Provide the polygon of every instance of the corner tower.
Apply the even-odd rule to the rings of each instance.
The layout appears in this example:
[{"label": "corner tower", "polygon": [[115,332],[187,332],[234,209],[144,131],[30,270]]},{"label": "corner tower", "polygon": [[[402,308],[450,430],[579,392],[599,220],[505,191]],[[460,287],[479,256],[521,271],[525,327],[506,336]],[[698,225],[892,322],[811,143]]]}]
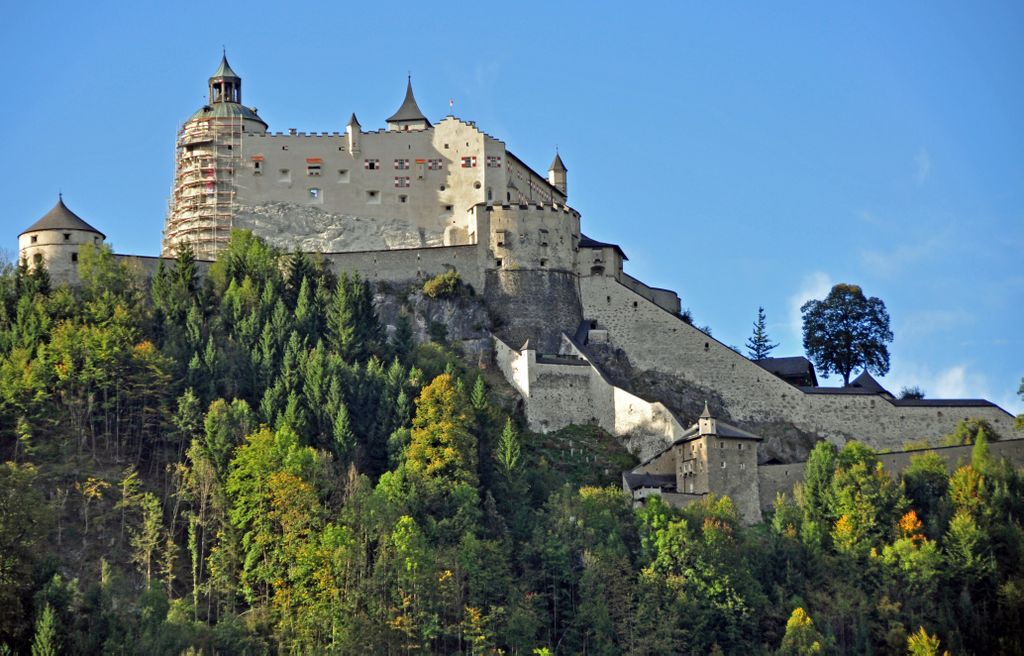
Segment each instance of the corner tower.
[{"label": "corner tower", "polygon": [[68,208],[60,195],[58,201],[52,209],[19,235],[19,261],[23,262],[30,268],[45,266],[54,282],[64,282],[75,285],[78,281],[78,258],[81,247],[88,244],[99,245],[103,243],[105,235],[96,229]]},{"label": "corner tower", "polygon": [[198,259],[212,259],[227,243],[232,227],[232,215],[236,189],[235,177],[243,161],[243,136],[247,134],[265,134],[268,126],[257,114],[255,109],[242,104],[242,79],[231,68],[225,54],[215,72],[208,80],[209,101],[188,119],[179,132],[177,141],[175,178],[163,237],[162,256],[173,257],[179,244],[189,243]]}]

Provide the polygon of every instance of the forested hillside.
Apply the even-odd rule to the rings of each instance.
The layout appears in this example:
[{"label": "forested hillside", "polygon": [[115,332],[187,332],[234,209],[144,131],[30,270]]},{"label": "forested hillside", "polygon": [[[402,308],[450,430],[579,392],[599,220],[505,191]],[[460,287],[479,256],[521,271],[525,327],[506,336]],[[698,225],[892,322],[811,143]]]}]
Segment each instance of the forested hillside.
[{"label": "forested hillside", "polygon": [[[9,268],[0,274],[0,599],[0,653],[37,654],[554,654],[785,654],[1024,653],[1024,483],[1021,472],[992,458],[980,438],[971,461],[950,475],[936,456],[920,455],[900,478],[891,477],[863,445],[816,446],[797,498],[779,498],[775,514],[759,527],[742,527],[728,498],[710,498],[681,512],[654,499],[635,511],[617,483],[630,459],[608,434],[581,426],[543,437],[523,430],[513,397],[492,372],[466,365],[443,340],[416,344],[410,318],[388,335],[374,313],[374,288],[355,276],[336,279],[312,257],[278,253],[247,233],[236,233],[222,257],[202,279],[188,251],[147,282],[103,249],[82,252],[80,289],[51,286],[46,273]],[[452,282],[430,293],[470,293]]]}]

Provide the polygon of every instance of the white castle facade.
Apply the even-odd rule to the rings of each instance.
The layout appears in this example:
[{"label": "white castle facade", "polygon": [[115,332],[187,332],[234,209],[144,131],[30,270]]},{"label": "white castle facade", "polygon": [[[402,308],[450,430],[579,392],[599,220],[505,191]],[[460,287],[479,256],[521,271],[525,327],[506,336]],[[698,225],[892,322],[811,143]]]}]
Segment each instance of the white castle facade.
[{"label": "white castle facade", "polygon": [[[1013,416],[985,400],[898,400],[868,377],[853,387],[829,388],[782,378],[693,327],[680,314],[680,300],[673,291],[651,287],[623,272],[624,253],[619,246],[595,241],[581,232],[581,216],[567,204],[567,171],[557,153],[545,178],[474,124],[449,115],[433,124],[419,109],[409,82],[404,102],[381,130],[365,132],[353,114],[344,132],[272,134],[254,109],[242,105],[242,80],[224,60],[209,82],[209,102],[185,123],[178,136],[174,185],[164,232],[162,257],[173,257],[178,244],[189,244],[200,260],[211,260],[225,246],[233,229],[247,229],[281,249],[319,252],[337,273],[355,271],[371,281],[397,283],[421,281],[452,268],[485,299],[494,322],[494,363],[521,395],[529,426],[542,432],[573,424],[596,424],[622,439],[644,460],[682,439],[707,400],[717,418],[761,438],[759,461],[792,461],[819,438],[841,443],[855,438],[881,449],[899,449],[907,440],[936,439],[951,432],[960,418],[983,418],[1007,438],[1013,435]],[[31,267],[45,262],[55,280],[75,283],[77,252],[83,243],[103,243],[103,235],[61,203],[19,236],[19,254]],[[158,259],[126,255],[153,267]]]}]

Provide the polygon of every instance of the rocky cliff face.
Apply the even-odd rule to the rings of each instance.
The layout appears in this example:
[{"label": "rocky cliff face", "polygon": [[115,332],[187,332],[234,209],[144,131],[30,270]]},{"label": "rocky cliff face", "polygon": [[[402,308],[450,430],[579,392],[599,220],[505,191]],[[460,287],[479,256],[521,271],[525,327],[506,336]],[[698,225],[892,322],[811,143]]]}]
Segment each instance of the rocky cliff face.
[{"label": "rocky cliff face", "polygon": [[234,228],[250,230],[273,245],[288,251],[300,250],[304,252],[343,252],[443,246],[443,233],[430,234],[400,218],[374,218],[328,212],[316,206],[306,206],[280,202],[236,207],[234,215]]},{"label": "rocky cliff face", "polygon": [[441,339],[458,348],[467,359],[479,363],[488,364],[492,358],[493,346],[491,338],[492,320],[483,298],[469,294],[448,298],[433,299],[424,295],[418,287],[393,288],[382,284],[375,295],[375,304],[380,320],[390,336],[397,328],[403,313],[408,317],[417,343]]}]

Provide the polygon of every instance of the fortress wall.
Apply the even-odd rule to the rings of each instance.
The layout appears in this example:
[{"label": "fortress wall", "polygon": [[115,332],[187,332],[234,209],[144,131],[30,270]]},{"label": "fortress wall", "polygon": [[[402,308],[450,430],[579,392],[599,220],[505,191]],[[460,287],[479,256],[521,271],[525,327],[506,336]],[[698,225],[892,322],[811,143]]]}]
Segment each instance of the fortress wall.
[{"label": "fortress wall", "polygon": [[499,369],[523,396],[526,418],[531,430],[543,432],[557,429],[569,424],[597,425],[612,434],[626,438],[627,448],[642,460],[649,458],[663,449],[685,431],[672,413],[661,403],[651,403],[613,385],[575,348],[570,348],[580,359],[576,362],[538,361],[534,349],[517,352],[496,337],[495,355]]},{"label": "fortress wall", "polygon": [[[152,278],[155,274],[160,263],[163,262],[165,267],[173,267],[176,259],[151,256],[129,255],[113,254],[117,261],[126,264],[148,278]],[[213,262],[205,260],[196,260],[195,263],[197,275],[201,278],[206,276]]]},{"label": "fortress wall", "polygon": [[[762,465],[757,469],[762,511],[772,508],[777,492],[783,492],[791,496],[794,483],[802,483],[804,475],[804,462],[790,464]],[[944,460],[949,471],[970,463],[973,445],[965,445],[878,454],[879,459],[888,473],[894,475],[899,474],[909,467],[912,457],[930,452],[934,453]],[[995,459],[1005,458],[1016,467],[1024,465],[1024,439],[1011,439],[989,443],[990,452]]]},{"label": "fortress wall", "polygon": [[623,350],[636,368],[661,372],[678,377],[698,387],[713,391],[723,399],[725,408],[711,408],[722,417],[740,423],[783,422],[841,444],[851,439],[858,439],[877,449],[893,449],[910,440],[934,439],[952,432],[958,420],[967,417],[985,418],[1005,437],[1013,435],[1013,417],[996,407],[932,407],[896,406],[875,395],[823,394],[805,394],[613,279],[596,276],[580,279],[585,318],[598,321],[598,328],[607,330],[610,344]]},{"label": "fortress wall", "polygon": [[677,294],[671,290],[650,287],[641,281],[623,272],[622,272],[619,279],[623,285],[669,312],[673,314],[679,314],[681,310],[681,303]]},{"label": "fortress wall", "polygon": [[582,319],[575,255],[575,246],[579,238],[579,215],[568,207],[558,205],[489,205],[475,208],[478,233],[487,235],[488,262],[486,266],[486,297],[495,319],[496,330],[499,336],[514,347],[519,347],[529,339],[539,353],[558,353],[562,332],[573,334]]},{"label": "fortress wall", "polygon": [[457,270],[465,283],[472,285],[478,294],[484,289],[484,282],[476,245],[457,246],[381,251],[338,253],[324,253],[322,257],[335,274],[358,272],[363,278],[376,282],[400,283],[413,281],[420,282],[451,269]]}]

